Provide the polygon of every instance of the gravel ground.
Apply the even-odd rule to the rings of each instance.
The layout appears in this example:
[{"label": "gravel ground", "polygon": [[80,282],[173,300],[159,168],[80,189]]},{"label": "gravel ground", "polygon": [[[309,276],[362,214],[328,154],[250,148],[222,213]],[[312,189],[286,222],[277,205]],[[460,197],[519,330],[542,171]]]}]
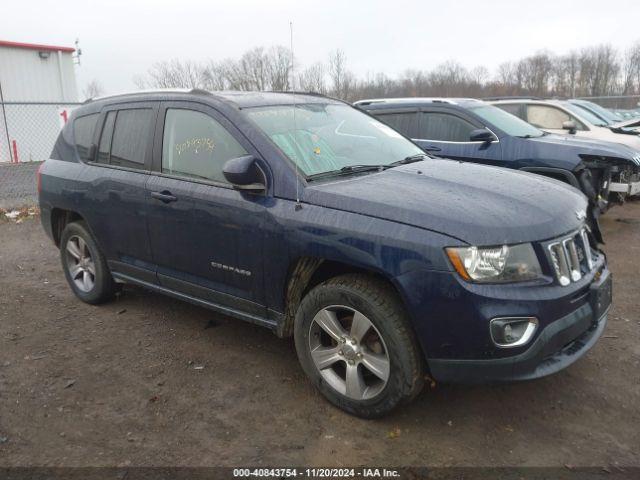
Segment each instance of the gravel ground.
[{"label": "gravel ground", "polygon": [[608,469],[640,464],[640,275],[640,202],[614,208],[603,220],[607,251],[614,278],[614,305],[604,337],[580,362],[553,376],[532,382],[499,386],[436,386],[425,390],[414,403],[381,420],[367,421],[352,417],[332,407],[316,393],[299,368],[292,341],[275,338],[269,331],[137,288],[128,288],[117,301],[95,308],[73,298],[61,272],[57,250],[44,235],[37,219],[0,224],[0,466],[253,465],[353,465],[512,466],[604,466]]},{"label": "gravel ground", "polygon": [[41,162],[17,163],[16,164],[6,163],[0,163],[0,208],[8,209],[37,204],[36,180],[35,175],[37,169]]}]

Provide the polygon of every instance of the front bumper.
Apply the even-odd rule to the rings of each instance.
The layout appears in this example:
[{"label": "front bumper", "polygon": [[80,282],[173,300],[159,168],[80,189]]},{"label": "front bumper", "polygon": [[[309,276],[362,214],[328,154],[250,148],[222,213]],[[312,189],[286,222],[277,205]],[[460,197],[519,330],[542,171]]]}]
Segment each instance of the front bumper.
[{"label": "front bumper", "polygon": [[637,182],[621,183],[612,182],[610,185],[609,192],[622,193],[630,196],[634,196],[640,193],[640,181]]},{"label": "front bumper", "polygon": [[584,304],[580,308],[548,325],[525,352],[511,357],[481,360],[429,359],[429,365],[432,376],[438,381],[446,383],[484,383],[528,380],[543,377],[557,372],[569,366],[579,359],[597,342],[605,328],[607,321],[607,312],[594,322],[591,304]]},{"label": "front bumper", "polygon": [[[554,373],[570,365],[586,353],[601,335],[607,320],[606,315],[611,304],[612,276],[607,267],[605,255],[599,252],[590,271],[583,273],[582,277],[566,286],[561,286],[551,276],[542,281],[495,285],[464,282],[455,272],[416,270],[395,278],[411,316],[417,338],[423,350],[428,367],[433,378],[444,383],[481,383],[533,379]],[[490,333],[490,320],[502,317],[535,317],[538,321],[538,328],[528,343],[520,346],[503,347],[496,345]],[[549,241],[535,245],[541,258],[548,253]]]}]

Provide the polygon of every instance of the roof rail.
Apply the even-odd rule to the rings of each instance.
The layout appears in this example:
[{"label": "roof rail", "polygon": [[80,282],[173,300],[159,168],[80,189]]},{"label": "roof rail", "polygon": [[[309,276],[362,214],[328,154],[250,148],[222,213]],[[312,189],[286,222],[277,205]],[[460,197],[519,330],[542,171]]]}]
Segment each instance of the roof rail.
[{"label": "roof rail", "polygon": [[508,100],[544,100],[543,98],[535,96],[529,95],[516,95],[512,96],[497,96],[485,97],[481,100],[489,101]]},{"label": "roof rail", "polygon": [[397,103],[418,103],[422,102],[441,103],[456,105],[462,102],[479,101],[473,98],[453,97],[449,98],[445,97],[400,97],[398,98],[389,98],[367,99],[359,100],[353,103],[354,105],[359,106],[390,102]]},{"label": "roof rail", "polygon": [[140,94],[151,93],[185,93],[204,94],[209,95],[213,94],[210,91],[198,88],[159,88],[157,89],[143,89],[135,91],[121,93],[101,96],[89,98],[84,101],[83,104],[89,103],[93,101],[101,100],[110,98],[131,96]]}]

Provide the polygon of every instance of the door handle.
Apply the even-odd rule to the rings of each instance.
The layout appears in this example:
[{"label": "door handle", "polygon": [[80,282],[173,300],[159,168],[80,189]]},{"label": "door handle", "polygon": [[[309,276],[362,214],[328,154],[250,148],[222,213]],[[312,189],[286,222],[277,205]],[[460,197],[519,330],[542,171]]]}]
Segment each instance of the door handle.
[{"label": "door handle", "polygon": [[167,203],[174,202],[178,200],[176,196],[172,195],[170,191],[166,190],[164,190],[160,192],[151,192],[151,197],[158,200],[162,201],[163,203]]},{"label": "door handle", "polygon": [[423,150],[434,152],[438,152],[442,150],[441,148],[435,145],[428,145],[422,148],[425,149]]}]

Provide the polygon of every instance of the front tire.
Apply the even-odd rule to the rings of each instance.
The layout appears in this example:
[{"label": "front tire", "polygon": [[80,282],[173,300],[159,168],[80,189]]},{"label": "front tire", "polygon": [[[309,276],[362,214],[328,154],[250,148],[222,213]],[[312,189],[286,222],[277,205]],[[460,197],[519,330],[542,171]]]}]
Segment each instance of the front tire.
[{"label": "front tire", "polygon": [[331,279],[315,287],[303,299],[296,315],[294,330],[295,342],[299,360],[306,374],[322,394],[334,405],[354,415],[365,418],[375,418],[385,415],[399,404],[415,397],[423,387],[423,365],[422,356],[401,301],[391,286],[375,277],[357,274],[350,274]]},{"label": "front tire", "polygon": [[84,222],[72,222],[67,225],[61,234],[60,247],[61,260],[66,279],[75,295],[81,300],[90,304],[100,304],[113,298],[116,291],[116,286],[108,267],[105,258]]}]

